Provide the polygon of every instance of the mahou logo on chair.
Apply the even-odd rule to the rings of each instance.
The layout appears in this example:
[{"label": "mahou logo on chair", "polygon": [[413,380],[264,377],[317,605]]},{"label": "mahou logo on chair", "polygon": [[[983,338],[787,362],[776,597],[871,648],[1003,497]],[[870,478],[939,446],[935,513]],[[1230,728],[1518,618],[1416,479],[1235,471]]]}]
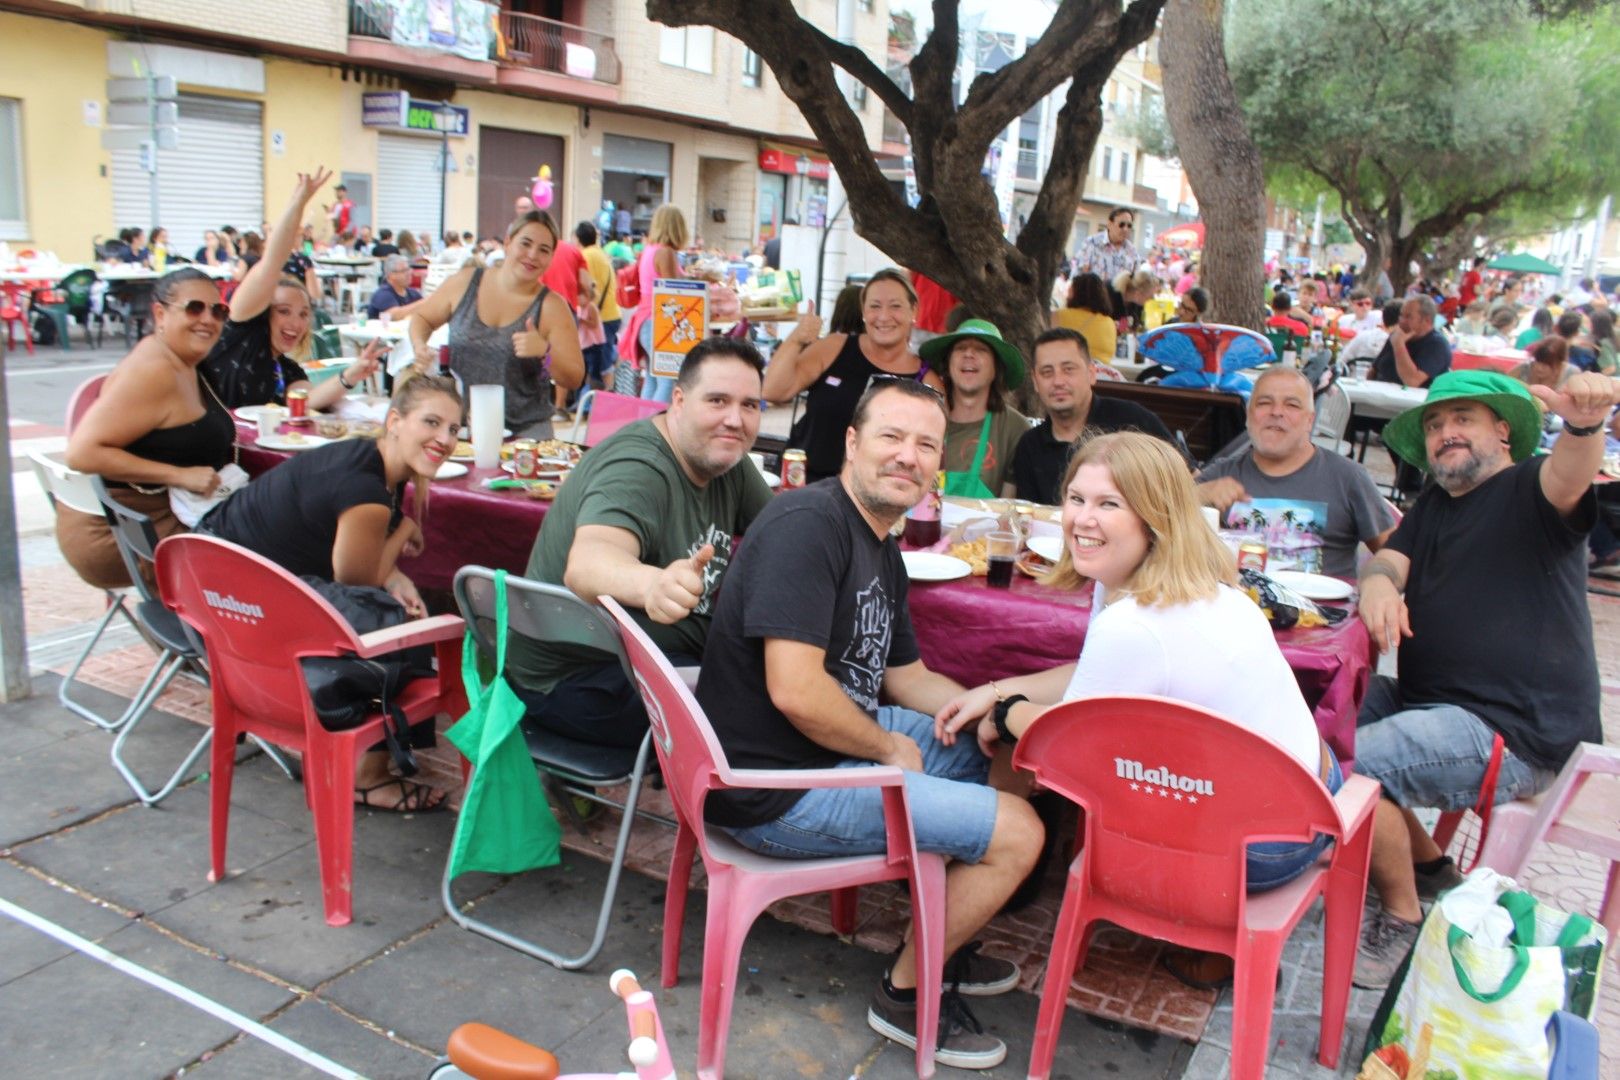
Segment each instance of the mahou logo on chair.
[{"label": "mahou logo on chair", "polygon": [[229,595],[222,596],[213,590],[203,589],[204,599],[210,607],[237,617],[248,617],[262,620],[266,614],[260,605],[242,602]]},{"label": "mahou logo on chair", "polygon": [[1131,781],[1131,790],[1138,790],[1139,786],[1145,785],[1151,794],[1155,788],[1161,797],[1173,797],[1179,801],[1184,799],[1195,804],[1199,796],[1212,797],[1214,793],[1213,781],[1177,775],[1167,767],[1146,768],[1140,761],[1115,757],[1116,776]]}]

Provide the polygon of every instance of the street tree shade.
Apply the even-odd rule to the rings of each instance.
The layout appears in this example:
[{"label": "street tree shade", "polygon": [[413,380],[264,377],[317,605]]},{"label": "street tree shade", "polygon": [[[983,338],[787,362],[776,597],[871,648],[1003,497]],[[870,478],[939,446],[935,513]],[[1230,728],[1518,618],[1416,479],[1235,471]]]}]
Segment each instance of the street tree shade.
[{"label": "street tree shade", "polygon": [[1620,32],[1611,17],[1537,18],[1521,0],[1301,0],[1233,0],[1226,54],[1240,100],[1274,185],[1327,191],[1337,196],[1344,220],[1368,254],[1362,280],[1372,285],[1386,259],[1397,296],[1409,282],[1409,265],[1490,219],[1548,224],[1601,197],[1620,167],[1620,116],[1612,106],[1613,87],[1620,82]]},{"label": "street tree shade", "polygon": [[[1022,55],[995,72],[978,75],[959,106],[953,88],[959,57],[958,2],[933,0],[933,30],[910,62],[910,94],[857,47],[838,41],[796,12],[790,0],[647,0],[648,17],[669,26],[710,25],[740,40],[764,61],[824,147],[847,193],[855,230],[902,266],[924,273],[958,297],[977,316],[992,320],[1027,356],[1046,321],[1050,285],[1065,249],[1102,119],[1101,92],[1120,57],[1150,36],[1166,0],[1059,0],[1048,28]],[[1015,242],[1004,237],[995,193],[981,171],[991,143],[1010,123],[1071,78],[1056,124],[1050,162],[1034,206]],[[861,122],[839,90],[834,68],[841,68],[869,89],[909,132],[920,203],[912,209],[884,177],[868,146]]]}]

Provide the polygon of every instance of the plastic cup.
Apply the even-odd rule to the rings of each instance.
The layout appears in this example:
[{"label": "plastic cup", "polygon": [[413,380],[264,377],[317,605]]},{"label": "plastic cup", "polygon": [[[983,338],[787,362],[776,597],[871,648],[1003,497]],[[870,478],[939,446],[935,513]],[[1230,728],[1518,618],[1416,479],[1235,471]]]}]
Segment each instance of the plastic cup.
[{"label": "plastic cup", "polygon": [[1211,529],[1218,532],[1220,528],[1220,514],[1219,510],[1213,507],[1201,507],[1201,513],[1204,519]]},{"label": "plastic cup", "polygon": [[1370,377],[1372,366],[1371,361],[1361,360],[1356,360],[1353,365],[1353,373],[1355,378],[1359,381],[1367,381]]},{"label": "plastic cup", "polygon": [[278,431],[281,421],[280,413],[260,412],[256,419],[259,439],[263,440],[274,436]]},{"label": "plastic cup", "polygon": [[988,565],[987,586],[994,588],[1004,589],[1010,587],[1014,564],[1017,558],[1020,542],[1017,534],[1008,530],[989,533],[986,538]]}]

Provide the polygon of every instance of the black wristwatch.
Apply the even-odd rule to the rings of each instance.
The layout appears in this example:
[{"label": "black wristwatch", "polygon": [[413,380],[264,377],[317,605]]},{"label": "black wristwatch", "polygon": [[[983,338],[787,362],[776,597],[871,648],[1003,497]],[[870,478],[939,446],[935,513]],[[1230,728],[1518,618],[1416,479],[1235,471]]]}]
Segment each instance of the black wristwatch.
[{"label": "black wristwatch", "polygon": [[1563,433],[1579,437],[1589,437],[1598,434],[1604,430],[1605,424],[1601,422],[1590,426],[1582,427],[1573,426],[1566,422],[1563,428]]},{"label": "black wristwatch", "polygon": [[1016,744],[1019,738],[1010,731],[1007,723],[1007,719],[1010,709],[1014,704],[1029,700],[1023,695],[1012,695],[997,702],[993,712],[993,723],[999,738],[1006,745],[1010,747]]}]

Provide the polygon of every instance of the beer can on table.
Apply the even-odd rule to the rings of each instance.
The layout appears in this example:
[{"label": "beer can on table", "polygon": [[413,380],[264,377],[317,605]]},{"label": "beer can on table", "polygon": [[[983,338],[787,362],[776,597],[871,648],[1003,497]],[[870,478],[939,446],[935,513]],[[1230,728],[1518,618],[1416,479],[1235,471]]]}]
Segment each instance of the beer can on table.
[{"label": "beer can on table", "polygon": [[1237,556],[1237,565],[1239,569],[1251,569],[1264,574],[1267,562],[1267,549],[1265,544],[1254,541],[1246,541],[1239,545]]},{"label": "beer can on table", "polygon": [[511,459],[515,476],[520,479],[538,479],[540,468],[536,441],[528,439],[513,441]]},{"label": "beer can on table", "polygon": [[803,449],[788,449],[782,453],[782,489],[793,489],[805,486],[807,479],[807,455]]},{"label": "beer can on table", "polygon": [[288,390],[286,395],[289,414],[292,419],[304,418],[307,414],[308,404],[308,391],[304,389]]}]

